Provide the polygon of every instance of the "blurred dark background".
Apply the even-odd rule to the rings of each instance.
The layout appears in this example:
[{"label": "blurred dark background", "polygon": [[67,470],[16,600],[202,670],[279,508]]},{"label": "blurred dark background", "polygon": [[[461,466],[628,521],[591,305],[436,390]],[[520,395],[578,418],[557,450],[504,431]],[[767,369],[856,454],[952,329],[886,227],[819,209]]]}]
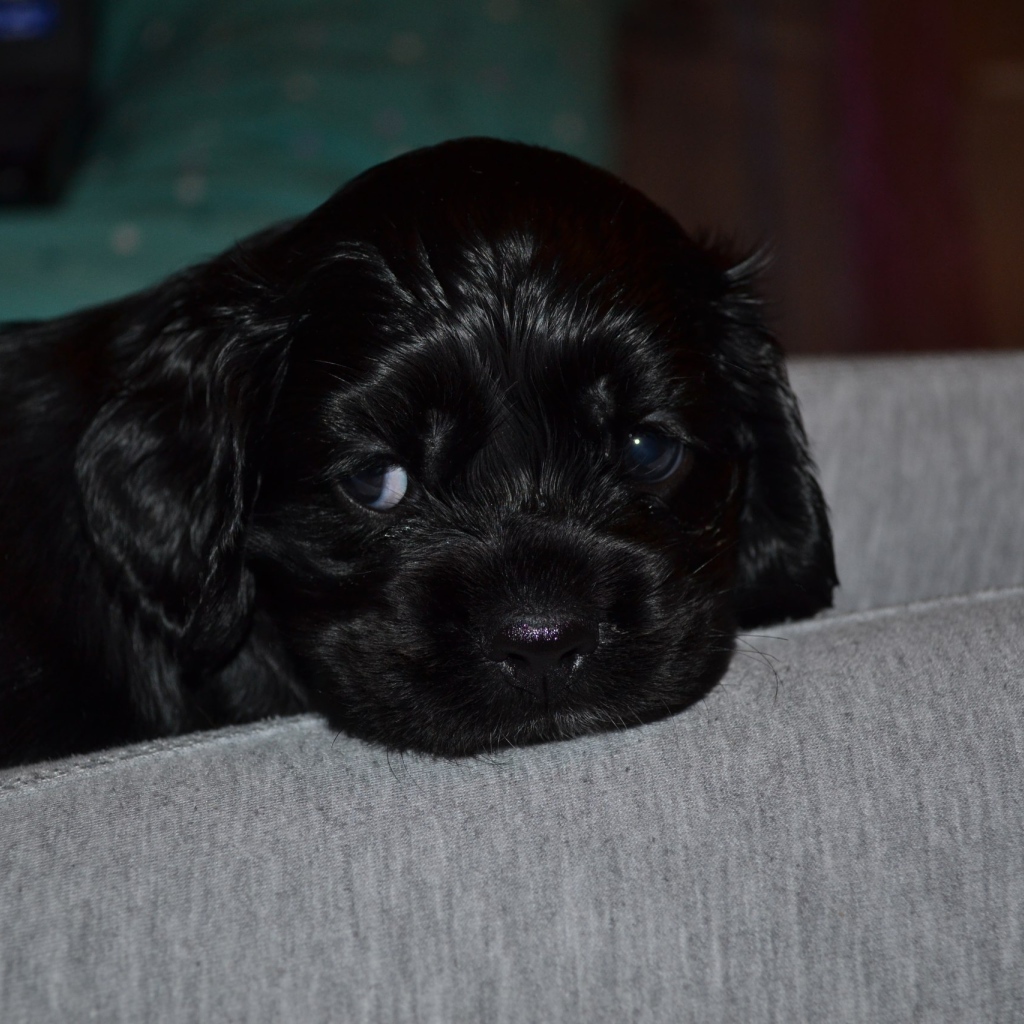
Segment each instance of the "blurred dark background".
[{"label": "blurred dark background", "polygon": [[0,0],[0,202],[0,320],[51,315],[143,286],[278,218],[307,212],[352,174],[406,149],[463,134],[490,134],[555,146],[613,168],[665,206],[688,228],[716,230],[744,249],[766,246],[775,254],[766,287],[782,341],[792,352],[829,353],[1024,347],[1024,4],[1013,0],[560,0]]},{"label": "blurred dark background", "polygon": [[730,226],[747,242],[769,241],[776,255],[772,284],[787,348],[805,353],[1024,347],[1024,5],[1017,0],[797,0],[639,0],[628,9],[618,46],[620,168],[625,176],[670,209],[684,223]]}]

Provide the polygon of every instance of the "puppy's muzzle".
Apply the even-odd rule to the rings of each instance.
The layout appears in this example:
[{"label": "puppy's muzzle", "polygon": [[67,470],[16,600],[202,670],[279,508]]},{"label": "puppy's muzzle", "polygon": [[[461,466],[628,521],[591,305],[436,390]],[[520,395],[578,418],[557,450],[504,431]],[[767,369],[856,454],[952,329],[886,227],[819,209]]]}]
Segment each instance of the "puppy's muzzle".
[{"label": "puppy's muzzle", "polygon": [[594,652],[598,645],[598,632],[596,625],[580,618],[552,616],[517,616],[508,619],[499,627],[491,639],[487,657],[502,664],[509,673],[512,684],[542,700],[549,701],[563,690],[583,659]]}]

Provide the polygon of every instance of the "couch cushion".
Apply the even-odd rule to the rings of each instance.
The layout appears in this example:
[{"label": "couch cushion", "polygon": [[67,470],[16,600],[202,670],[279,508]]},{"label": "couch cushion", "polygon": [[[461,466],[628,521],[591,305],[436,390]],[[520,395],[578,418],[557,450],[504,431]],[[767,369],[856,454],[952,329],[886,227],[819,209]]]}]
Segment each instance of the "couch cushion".
[{"label": "couch cushion", "polygon": [[311,716],[228,730],[0,774],[0,1020],[11,1021],[102,1020],[488,1022],[950,1021],[1015,1019],[1024,998],[1024,794],[1024,590],[895,610],[835,616],[747,638],[748,649],[707,701],[670,720],[624,732],[457,762],[394,756],[331,732]]},{"label": "couch cushion", "polygon": [[1015,354],[795,361],[791,372],[832,515],[841,588],[835,595],[838,609],[862,609],[1024,583],[1024,354]]}]

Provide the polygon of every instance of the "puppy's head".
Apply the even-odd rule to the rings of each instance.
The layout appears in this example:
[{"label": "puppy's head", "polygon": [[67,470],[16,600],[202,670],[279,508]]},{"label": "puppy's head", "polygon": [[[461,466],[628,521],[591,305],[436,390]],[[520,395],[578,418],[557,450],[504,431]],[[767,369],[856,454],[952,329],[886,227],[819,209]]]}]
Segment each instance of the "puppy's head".
[{"label": "puppy's head", "polygon": [[[200,461],[223,480],[182,517],[196,567],[170,583],[179,639],[214,663],[237,644],[254,606],[269,616],[319,709],[346,730],[396,747],[459,754],[641,721],[684,706],[707,690],[724,670],[736,628],[810,613],[828,604],[835,580],[827,516],[777,347],[758,321],[748,271],[687,237],[665,213],[613,177],[558,153],[488,140],[465,140],[406,155],[362,175],[305,220],[252,242],[185,284],[193,298],[188,333],[210,366],[207,393],[191,384],[184,405],[219,410]],[[232,505],[199,515],[205,501]]]}]

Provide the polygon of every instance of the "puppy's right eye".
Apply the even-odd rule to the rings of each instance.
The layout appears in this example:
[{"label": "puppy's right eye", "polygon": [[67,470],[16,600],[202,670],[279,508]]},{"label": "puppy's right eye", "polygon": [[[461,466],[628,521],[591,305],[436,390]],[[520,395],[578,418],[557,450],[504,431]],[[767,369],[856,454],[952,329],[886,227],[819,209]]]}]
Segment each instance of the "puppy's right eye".
[{"label": "puppy's right eye", "polygon": [[377,511],[385,511],[395,507],[405,496],[408,486],[408,476],[406,470],[400,466],[374,467],[365,471],[343,478],[340,482],[340,486],[348,496],[358,503]]},{"label": "puppy's right eye", "polygon": [[625,451],[626,463],[630,477],[641,485],[655,486],[665,484],[683,473],[689,466],[690,456],[686,447],[681,441],[652,431],[639,431],[629,437]]}]

